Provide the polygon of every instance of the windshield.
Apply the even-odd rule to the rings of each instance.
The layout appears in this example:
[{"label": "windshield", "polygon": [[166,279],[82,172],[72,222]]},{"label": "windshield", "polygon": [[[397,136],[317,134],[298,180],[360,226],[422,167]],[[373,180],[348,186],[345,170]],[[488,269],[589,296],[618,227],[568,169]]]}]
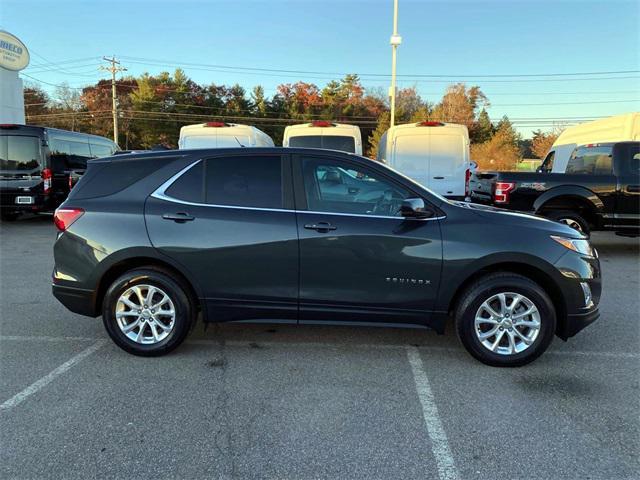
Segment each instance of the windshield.
[{"label": "windshield", "polygon": [[0,171],[18,171],[27,173],[39,170],[41,157],[40,142],[39,137],[32,136],[2,135],[0,138]]},{"label": "windshield", "polygon": [[289,138],[289,147],[318,148],[329,149],[343,151],[351,153],[355,153],[355,139],[351,136],[343,136],[333,135],[329,136],[315,135],[306,135],[304,136],[297,136]]}]

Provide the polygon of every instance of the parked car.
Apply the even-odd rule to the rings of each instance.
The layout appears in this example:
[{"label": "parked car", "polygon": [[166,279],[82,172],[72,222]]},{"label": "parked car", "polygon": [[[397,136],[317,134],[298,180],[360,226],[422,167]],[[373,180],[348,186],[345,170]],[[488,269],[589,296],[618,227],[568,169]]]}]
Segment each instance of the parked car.
[{"label": "parked car", "polygon": [[586,234],[594,230],[612,230],[622,235],[637,236],[640,232],[640,142],[621,142],[617,143],[590,144],[574,149],[564,173],[494,172],[479,172],[473,175],[471,182],[471,199],[475,202],[490,204],[504,208],[538,214],[557,221],[565,223]]},{"label": "parked car", "polygon": [[469,139],[467,127],[463,125],[429,121],[393,126],[383,134],[379,142],[377,160],[386,163],[433,191],[448,198],[464,200],[467,195],[468,183],[471,171],[471,164],[469,154]]},{"label": "parked car", "polygon": [[54,247],[53,295],[71,311],[94,317],[101,315],[107,331],[116,344],[132,354],[151,356],[170,352],[184,340],[200,311],[205,322],[260,322],[431,327],[442,334],[451,315],[463,344],[474,357],[490,365],[515,366],[531,362],[549,346],[554,334],[566,340],[597,319],[601,286],[599,260],[586,237],[570,227],[537,217],[447,200],[381,163],[350,154],[318,149],[274,148],[248,149],[242,148],[160,152],[113,157],[89,162],[89,169],[54,216],[59,232]]},{"label": "parked car", "polygon": [[44,127],[9,124],[1,124],[0,129],[0,210],[3,220],[14,220],[20,213],[52,211],[63,202],[77,178],[85,171],[87,159],[109,156],[119,150],[118,145],[106,138],[87,134]]},{"label": "parked car", "polygon": [[200,124],[188,125],[184,126],[180,129],[180,133],[178,145],[180,149],[244,147],[274,147],[274,142],[267,134],[255,127],[247,125],[214,121]]},{"label": "parked car", "polygon": [[283,147],[321,148],[348,152],[362,155],[362,144],[361,133],[359,127],[354,125],[335,123],[329,121],[318,120],[309,123],[287,126],[284,133],[283,140]]},{"label": "parked car", "polygon": [[584,123],[566,128],[557,138],[537,171],[543,173],[564,173],[571,155],[576,147],[596,143],[613,143],[625,141],[640,141],[640,113],[636,112],[619,115]]}]

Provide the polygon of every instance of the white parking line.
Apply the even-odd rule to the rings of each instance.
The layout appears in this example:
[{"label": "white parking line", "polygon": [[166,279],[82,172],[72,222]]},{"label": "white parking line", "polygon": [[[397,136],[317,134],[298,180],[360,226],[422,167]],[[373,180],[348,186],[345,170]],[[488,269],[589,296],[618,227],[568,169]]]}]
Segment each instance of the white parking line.
[{"label": "white parking line", "polygon": [[34,341],[53,342],[76,341],[95,341],[99,339],[92,337],[70,336],[59,337],[51,336],[13,336],[10,335],[6,336],[0,336],[0,341]]},{"label": "white parking line", "polygon": [[56,378],[66,372],[76,364],[99,349],[106,344],[106,340],[99,340],[64,363],[20,392],[4,402],[0,406],[0,411],[7,410],[16,406],[30,396],[36,393]]},{"label": "white parking line", "polygon": [[459,478],[452,454],[449,445],[447,437],[442,425],[431,389],[429,380],[423,365],[418,348],[411,346],[406,347],[408,360],[411,366],[412,371],[419,399],[422,406],[423,417],[427,428],[427,432],[431,442],[431,449],[434,455],[440,480],[456,480]]}]

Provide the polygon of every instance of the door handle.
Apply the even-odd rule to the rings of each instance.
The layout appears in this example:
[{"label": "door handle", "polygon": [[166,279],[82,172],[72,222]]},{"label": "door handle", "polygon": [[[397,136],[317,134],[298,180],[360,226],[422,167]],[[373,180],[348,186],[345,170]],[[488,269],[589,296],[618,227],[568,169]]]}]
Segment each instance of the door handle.
[{"label": "door handle", "polygon": [[327,222],[319,222],[316,224],[308,224],[304,225],[305,230],[306,229],[315,230],[321,233],[325,233],[329,231],[332,231],[337,229],[338,228],[334,226]]},{"label": "door handle", "polygon": [[177,223],[184,223],[188,221],[192,221],[196,218],[195,217],[188,214],[188,213],[183,212],[179,212],[174,214],[168,213],[162,214],[162,218],[166,220],[172,220]]},{"label": "door handle", "polygon": [[443,179],[446,177],[442,176],[435,176],[432,178],[437,179]]},{"label": "door handle", "polygon": [[627,192],[632,193],[639,193],[640,191],[640,185],[628,185],[626,188]]}]

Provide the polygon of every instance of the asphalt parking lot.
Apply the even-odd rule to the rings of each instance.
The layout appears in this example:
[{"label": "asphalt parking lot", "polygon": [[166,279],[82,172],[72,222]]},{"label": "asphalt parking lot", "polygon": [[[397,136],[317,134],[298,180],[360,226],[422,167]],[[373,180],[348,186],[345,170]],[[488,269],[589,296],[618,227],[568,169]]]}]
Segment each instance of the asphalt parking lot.
[{"label": "asphalt parking lot", "polygon": [[638,479],[640,470],[640,247],[638,241],[599,232],[592,237],[602,259],[604,286],[600,320],[567,343],[555,339],[550,350],[532,365],[517,369],[495,369],[476,362],[463,350],[451,329],[445,336],[418,330],[362,328],[223,325],[205,331],[200,324],[184,346],[165,358],[147,359],[130,356],[109,342],[100,320],[70,314],[50,293],[54,228],[49,217],[36,217],[0,225],[0,478],[266,478],[289,479],[349,478],[397,479]]}]

